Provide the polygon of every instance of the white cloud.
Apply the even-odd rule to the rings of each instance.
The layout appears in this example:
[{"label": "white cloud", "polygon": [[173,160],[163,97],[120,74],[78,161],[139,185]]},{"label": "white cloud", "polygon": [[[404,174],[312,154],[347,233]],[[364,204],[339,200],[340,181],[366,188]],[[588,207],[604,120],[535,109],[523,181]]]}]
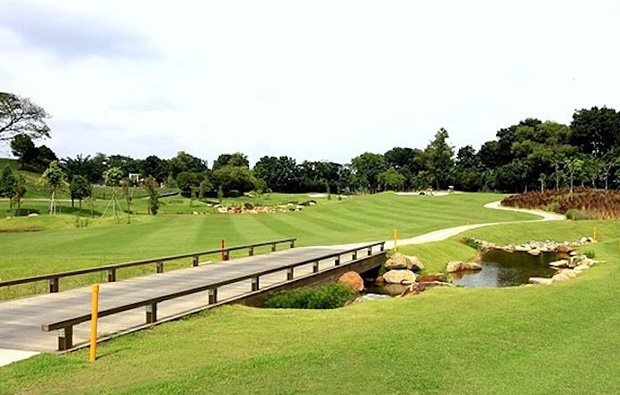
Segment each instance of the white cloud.
[{"label": "white cloud", "polygon": [[110,1],[104,2],[58,1],[53,9],[41,2],[25,1],[3,3],[4,16],[0,16],[0,88],[29,97],[50,111],[53,140],[46,142],[62,156],[101,151],[145,156],[151,153],[169,157],[182,149],[212,161],[220,152],[244,151],[253,162],[263,155],[289,155],[301,159],[327,159],[343,162],[364,151],[383,152],[395,146],[424,147],[440,127],[447,128],[455,145],[479,144],[493,137],[496,130],[529,116],[569,123],[574,109],[602,104],[620,109],[619,55],[615,51],[620,7],[612,1],[570,2],[500,2],[318,1],[307,3],[284,1],[193,2],[185,1],[171,3]]}]

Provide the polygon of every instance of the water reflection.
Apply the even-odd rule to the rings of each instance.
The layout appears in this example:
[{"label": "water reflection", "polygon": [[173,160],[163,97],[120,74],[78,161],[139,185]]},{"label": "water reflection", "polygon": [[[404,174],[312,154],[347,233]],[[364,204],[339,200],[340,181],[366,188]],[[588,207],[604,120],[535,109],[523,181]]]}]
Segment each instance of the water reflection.
[{"label": "water reflection", "polygon": [[479,263],[482,267],[482,271],[453,273],[451,276],[453,284],[468,287],[502,287],[522,285],[528,283],[529,277],[543,277],[550,278],[557,272],[549,267],[549,263],[558,259],[557,253],[544,253],[538,256],[533,256],[526,253],[517,252],[513,253],[508,253],[498,250],[492,250],[483,254]]}]

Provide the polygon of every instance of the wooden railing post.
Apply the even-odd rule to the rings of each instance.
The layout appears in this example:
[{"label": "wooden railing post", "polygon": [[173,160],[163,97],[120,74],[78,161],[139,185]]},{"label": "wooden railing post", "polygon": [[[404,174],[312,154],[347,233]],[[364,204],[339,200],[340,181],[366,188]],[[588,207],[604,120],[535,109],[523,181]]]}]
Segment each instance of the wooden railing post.
[{"label": "wooden railing post", "polygon": [[313,261],[313,273],[317,273],[319,270],[319,261],[315,261],[314,263]]},{"label": "wooden railing post", "polygon": [[59,279],[60,278],[56,277],[49,280],[49,292],[51,293],[55,293],[59,292]]},{"label": "wooden railing post", "polygon": [[110,268],[112,269],[108,269],[107,276],[107,281],[110,282],[115,282],[116,280],[116,269],[114,268]]},{"label": "wooden railing post", "polygon": [[259,276],[256,276],[251,279],[251,288],[252,292],[258,291],[259,289]]},{"label": "wooden railing post", "polygon": [[58,331],[58,350],[63,351],[67,350],[73,347],[73,326],[68,326],[63,328]]},{"label": "wooden railing post", "polygon": [[291,240],[290,244],[290,248],[295,248],[295,239]]},{"label": "wooden railing post", "polygon": [[254,246],[250,246],[249,249],[249,256],[254,256]]},{"label": "wooden railing post", "polygon": [[380,251],[383,252],[385,248],[385,244],[384,242],[380,244]]},{"label": "wooden railing post", "polygon": [[290,281],[294,279],[294,267],[289,267],[287,270],[287,281]]},{"label": "wooden railing post", "polygon": [[164,271],[164,262],[162,261],[158,261],[156,265],[157,265],[157,273],[163,273]]},{"label": "wooden railing post", "polygon": [[216,304],[217,302],[217,288],[213,288],[208,290],[208,300],[209,304]]},{"label": "wooden railing post", "polygon": [[274,252],[276,251],[276,243],[273,243],[272,246],[271,251]]},{"label": "wooden railing post", "polygon": [[338,266],[340,265],[341,257],[340,255],[337,255],[335,259],[335,265]]},{"label": "wooden railing post", "polygon": [[225,250],[223,254],[224,259],[222,260],[226,261],[230,260],[230,252],[229,250]]},{"label": "wooden railing post", "polygon": [[197,255],[192,257],[192,266],[195,267],[199,266],[199,256]]},{"label": "wooden railing post", "polygon": [[352,260],[357,260],[357,250],[355,250],[354,252],[353,250],[352,256]]},{"label": "wooden railing post", "polygon": [[369,247],[367,251],[367,255],[370,256],[372,253],[372,247]]},{"label": "wooden railing post", "polygon": [[157,304],[155,303],[146,306],[146,323],[149,324],[157,322]]}]

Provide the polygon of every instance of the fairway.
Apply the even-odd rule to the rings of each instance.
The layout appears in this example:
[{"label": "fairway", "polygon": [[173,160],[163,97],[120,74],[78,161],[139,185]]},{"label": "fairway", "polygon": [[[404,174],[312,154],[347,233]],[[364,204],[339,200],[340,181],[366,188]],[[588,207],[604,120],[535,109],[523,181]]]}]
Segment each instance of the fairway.
[{"label": "fairway", "polygon": [[[297,237],[299,246],[345,244],[389,239],[395,227],[402,237],[411,237],[442,228],[465,225],[466,221],[480,223],[539,219],[533,215],[482,208],[485,203],[499,200],[504,196],[497,194],[457,194],[441,197],[399,196],[389,192],[375,195],[350,197],[342,200],[318,199],[319,204],[299,212],[264,214],[222,214],[138,216],[131,225],[113,223],[110,219],[99,225],[95,219],[90,227],[73,228],[74,216],[2,219],[0,228],[20,227],[36,224],[53,229],[29,232],[7,231],[0,233],[0,278],[7,279],[138,259],[216,248],[223,238],[229,246],[240,244],[292,237]],[[100,278],[76,279],[74,285],[104,279]]]},{"label": "fairway", "polygon": [[[570,282],[544,287],[521,287],[502,289],[435,288],[417,297],[363,303],[331,311],[271,310],[238,307],[228,307],[102,344],[99,360],[95,365],[87,363],[87,350],[59,357],[44,355],[0,369],[0,379],[7,393],[210,393],[362,393],[371,387],[390,394],[429,393],[479,394],[568,393],[618,393],[617,367],[620,363],[620,354],[614,352],[620,342],[620,306],[609,301],[620,300],[620,254],[617,236],[620,232],[620,223],[611,221],[564,222],[536,222],[472,230],[465,234],[500,243],[526,241],[533,238],[573,239],[590,233],[595,225],[600,230],[600,243],[594,246],[598,259],[607,261]],[[473,252],[454,238],[434,245],[432,251],[423,246],[410,247],[427,263],[435,250],[445,258],[462,259]]]}]

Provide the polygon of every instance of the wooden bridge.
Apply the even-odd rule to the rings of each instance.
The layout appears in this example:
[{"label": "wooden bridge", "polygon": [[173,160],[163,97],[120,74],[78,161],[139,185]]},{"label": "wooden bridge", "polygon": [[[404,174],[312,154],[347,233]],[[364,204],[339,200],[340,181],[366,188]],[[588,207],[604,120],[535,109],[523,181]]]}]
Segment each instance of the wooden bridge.
[{"label": "wooden bridge", "polygon": [[[354,270],[361,273],[380,266],[385,260],[384,242],[344,246],[295,248],[295,238],[268,242],[146,260],[5,281],[0,283],[0,288],[33,282],[48,281],[50,293],[8,301],[0,302],[0,349],[54,352],[70,350],[86,346],[89,337],[91,294],[90,286],[59,292],[61,278],[93,272],[107,272],[108,282],[100,286],[99,318],[99,340],[145,328],[227,303],[260,304],[269,294],[284,289],[318,284],[332,281],[348,270]],[[117,272],[122,268],[155,264],[157,273],[117,281]],[[164,272],[165,261],[191,258],[192,267]],[[200,257],[221,252],[223,260],[212,263],[200,264]],[[229,261],[230,251],[246,250],[249,256]],[[271,253],[254,256],[255,249],[262,246],[271,246]],[[277,244],[289,244],[291,249],[276,251]]]}]

